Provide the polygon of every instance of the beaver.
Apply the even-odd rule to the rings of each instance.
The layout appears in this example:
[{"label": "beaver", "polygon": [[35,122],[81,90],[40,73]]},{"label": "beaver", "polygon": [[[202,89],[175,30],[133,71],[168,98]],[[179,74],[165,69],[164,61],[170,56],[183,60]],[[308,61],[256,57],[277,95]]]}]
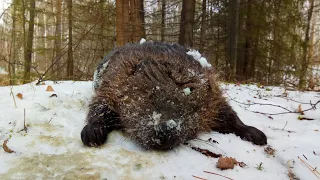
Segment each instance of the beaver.
[{"label": "beaver", "polygon": [[224,98],[218,84],[217,75],[212,67],[198,54],[181,45],[156,42],[146,42],[142,44],[130,44],[116,48],[102,60],[94,74],[94,84],[95,94],[90,104],[85,126],[81,132],[81,138],[84,145],[92,147],[100,146],[106,142],[108,134],[114,130],[122,130],[128,133],[131,139],[146,149],[161,150],[168,150],[195,138],[201,132],[216,131],[222,133],[234,133],[243,139],[258,145],[267,145],[267,139],[264,133],[256,128],[244,124]]}]

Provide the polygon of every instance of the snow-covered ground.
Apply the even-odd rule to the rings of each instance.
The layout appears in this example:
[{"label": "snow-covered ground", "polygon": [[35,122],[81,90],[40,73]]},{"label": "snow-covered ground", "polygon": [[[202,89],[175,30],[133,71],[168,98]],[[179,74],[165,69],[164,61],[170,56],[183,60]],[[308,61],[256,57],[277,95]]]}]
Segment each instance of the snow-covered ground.
[{"label": "snow-covered ground", "polygon": [[[242,85],[238,86],[231,84],[222,86],[228,99],[233,98],[230,103],[239,116],[246,124],[254,126],[265,132],[268,138],[268,144],[276,150],[273,156],[264,152],[265,146],[257,146],[242,140],[233,134],[224,135],[215,132],[200,135],[199,138],[205,141],[196,140],[191,143],[195,146],[208,149],[213,152],[234,158],[247,164],[246,168],[237,166],[233,169],[223,171],[216,168],[217,159],[205,156],[186,146],[179,147],[169,152],[146,151],[142,149],[120,132],[114,132],[109,135],[108,143],[99,148],[90,148],[83,146],[80,136],[87,110],[87,106],[93,93],[92,82],[60,82],[56,84],[47,81],[45,85],[35,86],[34,83],[13,87],[13,94],[22,93],[23,99],[15,97],[17,108],[15,108],[9,87],[0,87],[0,141],[2,145],[5,140],[9,139],[7,145],[15,153],[6,153],[2,146],[0,150],[0,179],[137,179],[195,179],[193,176],[209,179],[221,180],[225,178],[203,172],[208,171],[220,174],[236,180],[240,179],[247,180],[260,179],[271,180],[289,179],[288,174],[289,169],[302,180],[308,180],[319,179],[298,159],[298,155],[311,166],[320,168],[320,103],[318,109],[307,111],[303,117],[315,119],[311,121],[298,120],[299,114],[272,115],[270,119],[267,115],[251,112],[256,111],[268,113],[285,112],[282,108],[266,105],[256,105],[248,106],[237,102],[250,103],[265,103],[279,105],[293,111],[297,110],[300,103],[276,96],[284,93],[283,89],[277,87],[259,88],[254,85]],[[300,92],[288,91],[288,96],[296,101],[307,102],[315,102],[320,100],[320,94],[315,92]],[[210,138],[215,140],[220,144],[205,143]],[[53,86],[54,92],[45,91],[48,85]],[[27,132],[23,131],[24,117],[27,124]],[[309,104],[302,104],[302,110],[310,108]],[[49,97],[54,93],[58,97]],[[262,163],[261,168],[257,168]]]}]

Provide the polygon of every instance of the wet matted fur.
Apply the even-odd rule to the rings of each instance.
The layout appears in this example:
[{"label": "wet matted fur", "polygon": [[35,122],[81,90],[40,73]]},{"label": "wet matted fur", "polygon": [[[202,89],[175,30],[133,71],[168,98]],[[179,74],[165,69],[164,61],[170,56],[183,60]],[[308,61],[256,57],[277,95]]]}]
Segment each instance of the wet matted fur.
[{"label": "wet matted fur", "polygon": [[[131,139],[147,149],[167,150],[186,142],[197,137],[198,133],[203,132],[217,131],[223,133],[234,133],[242,138],[259,145],[267,144],[267,139],[264,133],[253,127],[245,125],[224,99],[218,85],[213,68],[203,68],[198,61],[195,60],[193,56],[187,54],[188,49],[180,45],[151,42],[141,44],[131,44],[115,49],[105,57],[97,69],[94,82],[95,94],[89,107],[89,112],[87,118],[87,123],[81,133],[81,137],[84,144],[88,146],[99,146],[106,142],[108,133],[117,129],[121,129],[129,134]],[[186,89],[191,91],[186,94]]]}]

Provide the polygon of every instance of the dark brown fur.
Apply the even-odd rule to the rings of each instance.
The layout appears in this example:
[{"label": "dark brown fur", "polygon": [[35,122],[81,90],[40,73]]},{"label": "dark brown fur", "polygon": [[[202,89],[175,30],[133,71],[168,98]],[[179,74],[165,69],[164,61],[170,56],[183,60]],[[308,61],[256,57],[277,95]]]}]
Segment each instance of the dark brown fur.
[{"label": "dark brown fur", "polygon": [[[146,149],[170,149],[189,140],[196,138],[197,134],[201,132],[208,132],[214,130],[225,133],[234,133],[256,144],[266,144],[266,138],[264,134],[256,128],[244,125],[222,96],[221,91],[218,86],[213,69],[209,68],[202,68],[199,63],[191,56],[186,54],[187,49],[179,45],[172,45],[160,43],[145,43],[141,45],[129,45],[116,49],[111,53],[107,57],[98,70],[97,76],[100,83],[96,84],[96,94],[92,101],[87,119],[87,124],[84,128],[81,134],[82,140],[85,145],[92,146],[98,146],[102,144],[106,141],[108,133],[116,129],[122,129],[130,134],[130,137]],[[184,94],[183,89],[189,88],[193,91],[188,95]],[[108,65],[104,67],[106,61]]]}]

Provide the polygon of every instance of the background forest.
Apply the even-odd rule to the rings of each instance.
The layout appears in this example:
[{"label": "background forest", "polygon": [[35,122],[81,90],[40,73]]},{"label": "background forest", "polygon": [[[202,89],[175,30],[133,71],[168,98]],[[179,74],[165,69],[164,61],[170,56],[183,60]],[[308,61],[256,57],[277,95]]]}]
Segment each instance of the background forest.
[{"label": "background forest", "polygon": [[117,46],[121,46],[127,43],[137,43],[142,38],[149,40],[182,44],[199,50],[211,63],[218,71],[222,79],[233,82],[258,82],[271,85],[282,85],[286,86],[312,89],[319,84],[320,42],[320,0],[314,0],[223,0],[40,0],[13,0],[1,2],[3,7],[0,11],[0,74],[0,83],[4,85],[26,83],[35,80],[61,80],[65,79],[80,80],[91,80],[95,68],[100,59]]}]

